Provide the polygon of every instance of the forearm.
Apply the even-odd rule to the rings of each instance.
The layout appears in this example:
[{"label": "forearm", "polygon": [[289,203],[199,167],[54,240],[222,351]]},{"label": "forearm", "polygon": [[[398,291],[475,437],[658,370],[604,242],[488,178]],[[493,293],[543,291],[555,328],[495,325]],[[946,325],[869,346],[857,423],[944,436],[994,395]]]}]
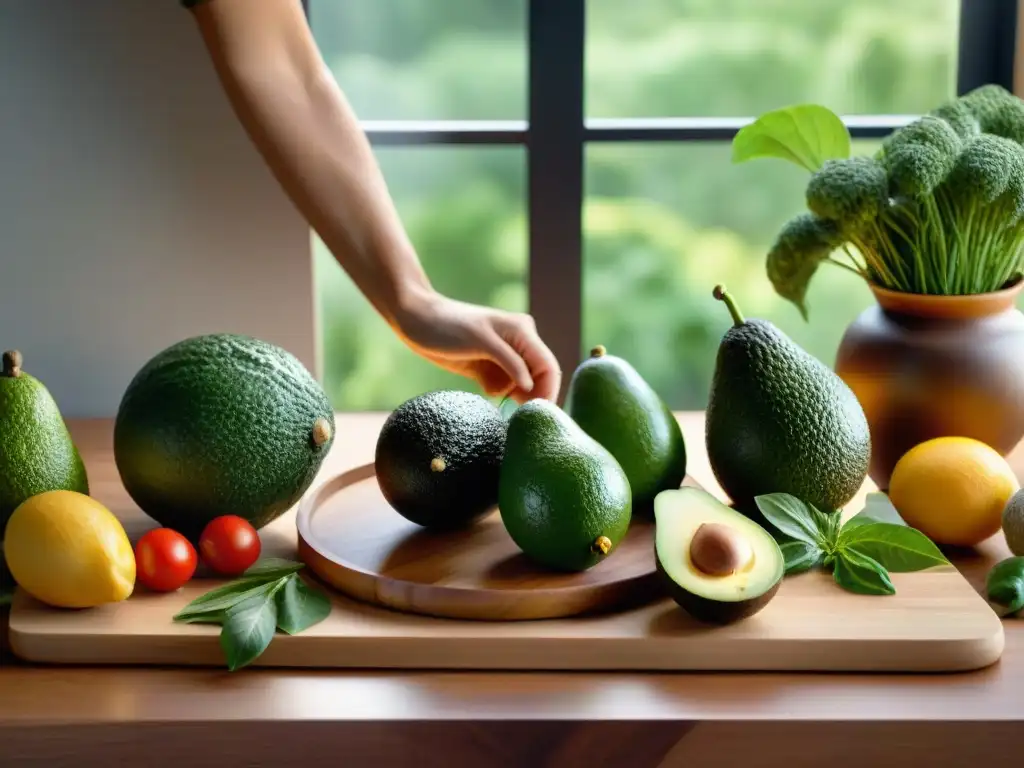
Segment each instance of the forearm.
[{"label": "forearm", "polygon": [[350,106],[321,59],[297,2],[286,0],[260,0],[280,7],[273,14],[273,29],[254,12],[234,11],[238,4],[252,5],[250,0],[216,0],[196,12],[203,34],[224,88],[240,120],[279,183],[348,274],[387,321],[396,326],[403,307],[430,294],[430,285],[398,216],[368,142]]}]

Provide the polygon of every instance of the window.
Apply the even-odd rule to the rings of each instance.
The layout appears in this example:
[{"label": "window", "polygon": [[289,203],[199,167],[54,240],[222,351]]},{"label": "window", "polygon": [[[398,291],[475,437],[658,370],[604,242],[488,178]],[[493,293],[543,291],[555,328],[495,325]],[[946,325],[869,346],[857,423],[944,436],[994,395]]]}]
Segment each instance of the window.
[{"label": "window", "polygon": [[[845,116],[859,152],[867,152],[893,128],[948,98],[988,81],[1012,86],[1017,3],[1004,0],[704,0],[372,0],[308,0],[312,26],[332,70],[364,122],[411,237],[438,288],[457,298],[530,311],[568,375],[590,346],[600,343],[630,359],[674,409],[703,409],[719,340],[729,321],[710,291],[717,282],[728,284],[748,315],[766,316],[829,365],[844,327],[872,298],[853,275],[824,268],[812,287],[810,323],[775,295],[764,273],[764,253],[780,224],[803,207],[804,174],[777,163],[731,165],[729,142],[745,121],[765,110],[801,101],[817,101]],[[474,389],[474,383],[434,370],[395,339],[317,241],[316,262],[323,331],[326,388],[338,410],[391,409],[408,396],[442,386]]]}]

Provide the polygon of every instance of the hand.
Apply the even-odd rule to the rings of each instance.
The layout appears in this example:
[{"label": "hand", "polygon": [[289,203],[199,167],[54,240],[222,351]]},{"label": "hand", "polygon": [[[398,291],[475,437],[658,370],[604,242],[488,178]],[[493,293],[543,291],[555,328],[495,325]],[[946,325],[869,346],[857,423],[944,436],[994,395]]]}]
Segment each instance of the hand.
[{"label": "hand", "polygon": [[443,368],[477,381],[488,395],[495,397],[508,396],[520,403],[532,398],[556,399],[561,385],[561,372],[555,356],[539,337],[532,317],[528,314],[512,313],[458,301],[435,294],[409,302],[396,319],[397,332],[414,351]]}]

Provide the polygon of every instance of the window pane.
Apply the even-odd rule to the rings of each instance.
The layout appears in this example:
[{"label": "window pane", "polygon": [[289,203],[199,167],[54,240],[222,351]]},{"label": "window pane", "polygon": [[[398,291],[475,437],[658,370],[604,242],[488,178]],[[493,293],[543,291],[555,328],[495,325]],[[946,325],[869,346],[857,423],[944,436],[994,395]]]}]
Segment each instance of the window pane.
[{"label": "window pane", "polygon": [[329,67],[362,120],[525,119],[526,110],[526,0],[331,0],[309,0],[311,26]]},{"label": "window pane", "polygon": [[587,116],[595,118],[678,116],[746,117],[795,102],[816,101],[844,114],[914,114],[927,111],[955,93],[960,0],[664,0],[588,0],[586,48]]},{"label": "window pane", "polygon": [[[524,199],[525,157],[521,147],[379,148],[377,155],[406,228],[435,287],[450,297],[516,311],[527,310],[526,264],[527,242]],[[447,372],[417,356],[400,341],[353,284],[317,237],[313,239],[320,311],[325,389],[337,410],[391,410],[407,398],[431,389],[454,388],[483,393],[471,380]]]},{"label": "window pane", "polygon": [[[844,329],[874,299],[858,276],[826,263],[814,276],[808,298],[810,321],[805,323],[794,306],[776,295],[765,273],[765,255],[783,222],[804,209],[804,194],[808,173],[783,161],[767,160],[732,166],[729,144],[671,144],[591,145],[587,150],[583,294],[583,349],[600,344],[628,359],[674,409],[705,409],[719,342],[731,323],[726,307],[711,296],[715,284],[725,283],[747,316],[768,318],[816,357],[831,366]],[[857,142],[854,151],[858,154],[873,153],[876,143]]]}]

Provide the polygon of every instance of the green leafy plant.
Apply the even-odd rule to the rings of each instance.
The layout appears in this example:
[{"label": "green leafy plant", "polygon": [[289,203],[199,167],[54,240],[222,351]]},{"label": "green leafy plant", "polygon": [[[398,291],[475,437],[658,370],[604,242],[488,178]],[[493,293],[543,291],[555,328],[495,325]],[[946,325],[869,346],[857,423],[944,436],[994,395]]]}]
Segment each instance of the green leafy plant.
[{"label": "green leafy plant", "polygon": [[324,620],[330,614],[331,602],[323,593],[308,586],[297,573],[305,566],[301,563],[275,558],[267,558],[257,563],[236,580],[211,590],[193,600],[174,616],[174,620],[183,623],[209,623],[221,625],[220,643],[229,669],[233,671],[250,664],[266,650],[278,630],[291,635],[295,635]]},{"label": "green leafy plant", "polygon": [[890,573],[920,571],[931,567],[950,564],[948,560],[930,539],[883,510],[888,506],[877,499],[871,500],[863,511],[843,523],[840,514],[835,511],[824,512],[790,494],[776,493],[756,497],[755,501],[761,513],[776,531],[785,560],[787,576],[817,567],[831,568],[835,583],[848,591],[868,595],[894,595],[896,590],[889,577]]},{"label": "green leafy plant", "polygon": [[733,142],[733,163],[771,156],[789,161],[812,173],[805,190],[806,209],[784,223],[767,255],[766,272],[777,293],[794,304],[807,320],[806,292],[820,264],[839,266],[878,286],[901,292],[938,295],[977,294],[999,290],[1021,279],[1024,258],[1024,101],[998,85],[985,85],[941,106],[893,132],[873,156],[851,156],[850,134],[840,118],[821,105],[798,105],[768,112],[739,131]]},{"label": "green leafy plant", "polygon": [[986,591],[989,604],[1002,617],[1018,615],[1024,607],[1024,556],[1012,556],[997,563],[990,571],[986,580]]}]

